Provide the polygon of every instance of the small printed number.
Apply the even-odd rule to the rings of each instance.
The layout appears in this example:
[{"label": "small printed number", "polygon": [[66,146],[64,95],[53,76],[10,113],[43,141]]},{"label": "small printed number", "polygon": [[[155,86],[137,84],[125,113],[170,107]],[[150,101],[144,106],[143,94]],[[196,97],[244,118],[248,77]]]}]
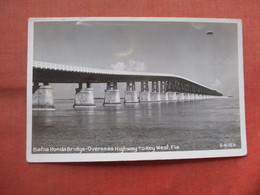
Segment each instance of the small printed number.
[{"label": "small printed number", "polygon": [[236,144],[234,143],[220,143],[220,148],[231,148],[236,147]]}]

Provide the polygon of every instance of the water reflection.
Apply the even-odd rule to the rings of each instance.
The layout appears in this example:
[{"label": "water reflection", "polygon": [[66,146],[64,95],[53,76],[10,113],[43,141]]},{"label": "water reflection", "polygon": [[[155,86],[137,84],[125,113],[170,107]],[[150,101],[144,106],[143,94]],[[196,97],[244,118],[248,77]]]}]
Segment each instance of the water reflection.
[{"label": "water reflection", "polygon": [[94,128],[95,120],[94,108],[91,109],[83,111],[78,111],[76,115],[76,120],[77,118],[78,125],[83,126],[85,126],[89,128],[87,129],[92,129]]},{"label": "water reflection", "polygon": [[82,146],[118,146],[149,145],[161,145],[169,143],[177,144],[181,146],[181,150],[202,149],[219,149],[219,143],[226,140],[235,142],[237,147],[240,147],[239,111],[237,102],[231,99],[213,100],[202,101],[180,102],[147,103],[137,104],[123,104],[115,106],[103,106],[103,100],[96,100],[96,107],[82,110],[73,110],[73,100],[65,100],[55,101],[56,111],[48,112],[33,112],[33,145],[38,147],[43,146],[48,147],[54,144],[56,147],[69,146],[73,147]]}]

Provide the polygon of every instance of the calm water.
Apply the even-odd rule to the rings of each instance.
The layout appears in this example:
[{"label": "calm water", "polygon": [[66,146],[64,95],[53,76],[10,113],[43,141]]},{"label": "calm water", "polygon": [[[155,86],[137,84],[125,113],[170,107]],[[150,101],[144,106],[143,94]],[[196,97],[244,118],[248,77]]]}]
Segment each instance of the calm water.
[{"label": "calm water", "polygon": [[[76,147],[88,148],[103,147],[124,147],[128,148],[138,146],[143,147],[142,151],[149,151],[156,146],[174,146],[174,148],[166,148],[162,150],[194,150],[221,149],[220,144],[232,144],[232,148],[241,148],[240,136],[239,113],[238,101],[234,99],[230,98],[228,99],[216,99],[185,102],[151,103],[147,103],[132,105],[113,106],[103,107],[103,100],[95,100],[97,107],[78,111],[73,110],[73,100],[55,100],[56,111],[33,111],[33,147],[54,148],[70,147],[76,149],[72,151],[77,152]],[[87,150],[84,152],[98,152],[100,151]],[[60,150],[55,152],[65,152]],[[121,152],[117,150],[113,152]]]}]

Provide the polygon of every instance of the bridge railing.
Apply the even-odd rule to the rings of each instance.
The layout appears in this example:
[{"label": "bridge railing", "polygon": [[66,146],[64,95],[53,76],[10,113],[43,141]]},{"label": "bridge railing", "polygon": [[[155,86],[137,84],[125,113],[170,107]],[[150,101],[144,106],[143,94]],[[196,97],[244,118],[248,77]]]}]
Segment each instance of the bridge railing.
[{"label": "bridge railing", "polygon": [[[43,69],[49,69],[65,71],[76,72],[83,72],[101,74],[103,73],[108,74],[113,74],[117,75],[119,73],[115,73],[115,71],[106,69],[101,69],[85,67],[76,66],[68,65],[58,64],[45,62],[37,61],[33,61],[33,67]],[[122,71],[122,74],[126,72]]]},{"label": "bridge railing", "polygon": [[[33,67],[43,69],[50,69],[63,71],[80,72],[93,73],[97,74],[101,74],[120,75],[125,75],[136,74],[136,72],[130,71],[124,71],[105,69],[101,69],[85,67],[68,65],[58,64],[45,62],[37,61],[33,61]],[[148,73],[142,72],[141,75],[146,76],[148,76],[152,73]],[[170,75],[168,76],[172,76],[174,75]],[[159,75],[161,74],[156,74]]]}]

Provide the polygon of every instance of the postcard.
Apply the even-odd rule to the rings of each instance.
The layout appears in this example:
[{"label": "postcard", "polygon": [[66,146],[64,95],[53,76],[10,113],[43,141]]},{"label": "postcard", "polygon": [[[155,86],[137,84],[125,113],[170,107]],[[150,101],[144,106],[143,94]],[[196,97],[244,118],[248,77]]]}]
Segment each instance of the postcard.
[{"label": "postcard", "polygon": [[27,120],[27,162],[79,162],[126,161],[180,159],[243,156],[247,155],[245,117],[243,65],[242,30],[242,21],[238,19],[166,18],[89,17],[87,18],[30,18],[28,23]]}]

